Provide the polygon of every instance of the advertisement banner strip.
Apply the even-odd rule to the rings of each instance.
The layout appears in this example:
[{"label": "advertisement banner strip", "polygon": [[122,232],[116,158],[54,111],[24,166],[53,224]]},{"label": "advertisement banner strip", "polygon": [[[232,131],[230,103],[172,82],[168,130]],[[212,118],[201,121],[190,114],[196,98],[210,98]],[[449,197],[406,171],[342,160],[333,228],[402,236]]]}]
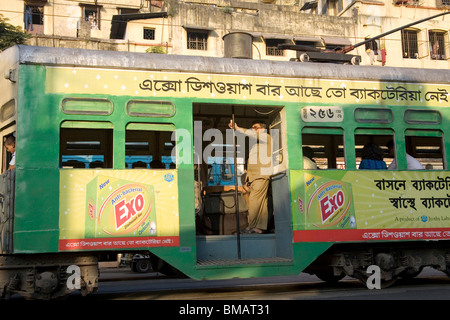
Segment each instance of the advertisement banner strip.
[{"label": "advertisement banner strip", "polygon": [[129,248],[152,247],[166,247],[179,246],[179,236],[160,236],[158,237],[133,237],[111,238],[82,239],[59,239],[59,251],[82,250],[114,249]]},{"label": "advertisement banner strip", "polygon": [[[334,103],[338,98],[340,104],[351,103],[363,104],[368,103],[399,105],[424,105],[424,100],[428,101],[447,102],[448,86],[444,84],[428,84],[363,81],[309,78],[269,77],[246,76],[230,74],[197,74],[177,72],[168,72],[127,70],[90,68],[56,67],[47,67],[46,88],[46,93],[91,94],[115,95],[119,92],[124,95],[144,97],[190,97],[195,98],[258,99],[277,101],[284,101],[316,103]],[[302,109],[302,120],[309,122],[325,121],[340,122],[344,119],[337,106],[330,107],[314,106]]]},{"label": "advertisement banner strip", "polygon": [[390,241],[395,240],[429,240],[450,239],[450,228],[400,228],[398,229],[371,229],[349,230],[300,230],[294,231],[293,238],[294,242],[333,242],[382,240],[386,240]]}]

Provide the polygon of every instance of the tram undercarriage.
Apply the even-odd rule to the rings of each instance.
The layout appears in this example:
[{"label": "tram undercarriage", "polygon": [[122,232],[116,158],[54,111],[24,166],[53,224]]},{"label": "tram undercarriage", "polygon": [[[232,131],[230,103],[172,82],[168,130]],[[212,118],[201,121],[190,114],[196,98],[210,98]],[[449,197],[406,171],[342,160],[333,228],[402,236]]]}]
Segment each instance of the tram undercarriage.
[{"label": "tram undercarriage", "polygon": [[331,282],[336,282],[347,276],[353,277],[357,279],[365,286],[369,278],[374,272],[369,267],[374,265],[379,267],[381,288],[385,288],[395,283],[398,278],[408,279],[413,278],[420,274],[424,267],[432,267],[445,273],[450,277],[450,245],[447,243],[432,243],[428,242],[422,243],[413,242],[406,244],[390,243],[368,244],[336,244],[314,261],[304,272],[314,274],[324,281]]},{"label": "tram undercarriage", "polygon": [[97,257],[86,254],[59,254],[36,254],[4,255],[0,256],[0,296],[6,299],[10,298],[13,294],[18,294],[29,299],[41,299],[45,300],[63,297],[74,291],[80,291],[83,296],[96,291],[98,286],[98,278],[99,274]]}]

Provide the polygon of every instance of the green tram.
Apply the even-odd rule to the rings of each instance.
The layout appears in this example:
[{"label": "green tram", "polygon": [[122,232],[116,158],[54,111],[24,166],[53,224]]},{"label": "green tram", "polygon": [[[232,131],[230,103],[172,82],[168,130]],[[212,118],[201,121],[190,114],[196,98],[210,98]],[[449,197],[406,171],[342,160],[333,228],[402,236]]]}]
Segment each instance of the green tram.
[{"label": "green tram", "polygon": [[[15,293],[34,298],[53,298],[79,289],[85,295],[98,287],[98,256],[110,253],[141,253],[150,255],[153,269],[180,273],[195,279],[217,279],[293,275],[306,271],[326,281],[336,281],[347,275],[366,281],[368,266],[378,265],[383,285],[391,284],[399,277],[414,277],[427,265],[448,273],[450,265],[450,176],[447,169],[450,158],[449,94],[450,70],[435,70],[197,57],[16,46],[1,53],[0,132],[2,139],[0,194],[2,199],[0,291],[4,297]],[[242,200],[242,175],[245,171],[247,152],[246,140],[239,140],[228,126],[231,119],[242,128],[249,128],[255,119],[265,122],[272,137],[268,231],[263,234],[240,234],[235,226],[246,227],[246,203]],[[396,170],[359,170],[363,147],[372,141],[383,149],[386,164],[397,162]],[[218,158],[226,179],[235,181],[233,185],[211,184],[209,174]],[[11,154],[4,148],[6,136],[16,137],[16,167],[8,171]],[[312,151],[317,170],[303,169],[303,146]],[[408,156],[418,159],[424,169],[407,170]],[[389,154],[386,145],[392,139],[396,154]],[[79,275],[79,286],[70,282]]]}]

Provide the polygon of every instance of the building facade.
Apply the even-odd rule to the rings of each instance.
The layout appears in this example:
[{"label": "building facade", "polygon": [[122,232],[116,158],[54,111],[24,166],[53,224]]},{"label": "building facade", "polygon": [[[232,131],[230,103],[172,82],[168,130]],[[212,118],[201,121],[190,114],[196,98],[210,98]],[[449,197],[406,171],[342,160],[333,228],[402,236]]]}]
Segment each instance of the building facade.
[{"label": "building facade", "polygon": [[[449,0],[368,0],[362,1],[340,0],[192,0],[188,2],[174,0],[0,0],[0,14],[9,19],[10,24],[21,26],[34,36],[28,42],[32,45],[140,52],[155,52],[173,54],[224,57],[226,52],[225,40],[229,34],[244,33],[249,40],[248,58],[258,59],[287,60],[298,58],[296,51],[278,48],[279,43],[333,50],[338,47],[343,48],[360,43],[369,38],[446,11],[450,4]],[[351,50],[349,54],[361,56],[361,64],[444,69],[449,68],[450,45],[450,15],[444,15],[398,31]]]}]

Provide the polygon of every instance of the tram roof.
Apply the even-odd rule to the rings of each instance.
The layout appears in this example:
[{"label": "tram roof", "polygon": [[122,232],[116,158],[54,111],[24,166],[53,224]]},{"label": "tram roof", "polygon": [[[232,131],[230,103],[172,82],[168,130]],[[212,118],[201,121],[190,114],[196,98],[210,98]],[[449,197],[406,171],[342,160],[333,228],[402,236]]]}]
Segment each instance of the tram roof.
[{"label": "tram roof", "polygon": [[319,78],[336,79],[354,79],[401,82],[450,83],[450,70],[442,69],[429,69],[370,66],[358,66],[327,63],[315,63],[309,62],[305,63],[289,61],[258,60],[179,55],[173,55],[111,51],[91,50],[72,48],[60,48],[18,45],[4,51],[15,50],[15,59],[21,64],[35,64],[53,66],[88,67],[146,70],[205,73],[234,74],[241,74],[258,76]]}]

